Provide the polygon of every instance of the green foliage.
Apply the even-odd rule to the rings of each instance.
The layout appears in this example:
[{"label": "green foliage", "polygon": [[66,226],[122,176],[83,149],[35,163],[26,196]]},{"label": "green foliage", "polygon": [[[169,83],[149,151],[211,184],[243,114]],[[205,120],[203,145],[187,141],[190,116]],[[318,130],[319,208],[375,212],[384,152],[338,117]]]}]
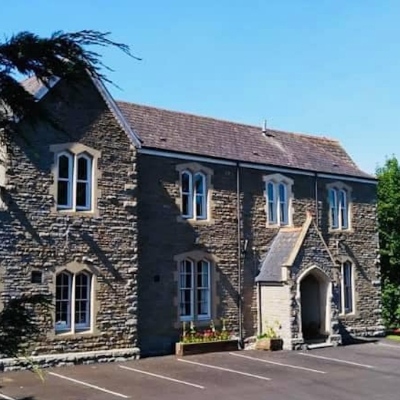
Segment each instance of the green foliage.
[{"label": "green foliage", "polygon": [[387,159],[383,167],[379,167],[376,172],[378,179],[377,197],[378,202],[377,211],[379,224],[380,258],[382,281],[383,284],[382,289],[383,317],[387,326],[400,325],[400,166],[396,158],[393,156]]},{"label": "green foliage", "polygon": [[380,243],[381,265],[382,276],[384,279],[388,278],[392,282],[400,282],[400,167],[397,158],[393,157],[386,160],[385,165],[377,169],[378,185],[378,205],[377,209],[378,213]]},{"label": "green foliage", "polygon": [[263,333],[257,336],[257,339],[267,339],[265,338],[272,339],[278,338],[280,337],[278,332],[281,328],[279,321],[274,321],[276,322],[272,325],[265,324],[265,325],[263,329]]},{"label": "green foliage", "polygon": [[384,283],[382,293],[382,303],[383,305],[382,316],[384,320],[387,327],[396,327],[400,326],[400,285],[397,283],[391,283],[388,279]]},{"label": "green foliage", "polygon": [[21,75],[28,76],[36,76],[44,85],[48,86],[51,78],[58,77],[68,82],[69,86],[77,88],[83,80],[87,79],[88,74],[106,82],[112,82],[102,73],[102,69],[111,70],[103,64],[100,54],[86,48],[95,46],[104,47],[115,47],[134,58],[127,45],[110,40],[109,34],[91,30],[84,30],[79,32],[65,33],[60,31],[56,32],[49,38],[43,38],[30,32],[21,32],[0,43],[0,129],[12,125],[13,120],[12,116],[19,119],[23,117],[33,123],[43,120],[52,121],[41,102],[37,102],[32,94],[25,90],[15,76]]},{"label": "green foliage", "polygon": [[197,330],[193,321],[190,322],[188,330],[185,322],[183,322],[182,330],[181,343],[198,343],[220,341],[224,340],[228,340],[231,338],[231,334],[226,330],[224,319],[222,322],[222,326],[220,330],[216,329],[214,322],[211,320],[209,329],[203,330],[201,331]]}]

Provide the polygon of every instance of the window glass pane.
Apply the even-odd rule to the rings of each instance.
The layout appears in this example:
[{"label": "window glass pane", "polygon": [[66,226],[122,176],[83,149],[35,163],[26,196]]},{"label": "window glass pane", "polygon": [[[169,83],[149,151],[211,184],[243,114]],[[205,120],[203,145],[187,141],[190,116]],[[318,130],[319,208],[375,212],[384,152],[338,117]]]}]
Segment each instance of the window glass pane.
[{"label": "window glass pane", "polygon": [[198,315],[203,316],[201,315],[205,316],[209,314],[209,290],[207,289],[198,289],[197,294],[198,298],[197,299],[197,311]]},{"label": "window glass pane", "polygon": [[69,202],[68,201],[70,189],[70,183],[67,181],[58,181],[57,194],[57,204],[63,206],[67,206]]},{"label": "window glass pane", "polygon": [[267,186],[268,202],[268,217],[269,223],[275,223],[277,222],[276,213],[277,211],[275,197],[275,189],[274,184],[270,182]]},{"label": "window glass pane", "polygon": [[338,228],[338,209],[337,198],[337,194],[336,190],[330,188],[329,193],[330,210],[331,218],[331,226],[334,228]]},{"label": "window glass pane", "polygon": [[88,184],[86,183],[78,182],[77,185],[76,199],[76,203],[77,207],[82,207],[89,208],[90,206],[89,202],[88,189]]},{"label": "window glass pane", "polygon": [[88,180],[88,161],[86,158],[82,157],[81,156],[78,160],[78,167],[77,176],[79,180]]},{"label": "window glass pane", "polygon": [[352,312],[353,310],[353,304],[352,306],[353,298],[352,277],[352,265],[348,262],[346,262],[343,267],[344,292],[344,302],[345,312]]},{"label": "window glass pane", "polygon": [[58,173],[59,178],[63,178],[68,179],[69,177],[69,168],[70,158],[65,155],[61,155],[59,158]]},{"label": "window glass pane", "polygon": [[189,195],[185,194],[183,194],[182,197],[182,214],[185,215],[189,215],[189,209],[190,211],[189,204],[189,199],[190,199]]},{"label": "window glass pane", "polygon": [[204,195],[196,195],[196,216],[199,218],[205,218],[205,199]]},{"label": "window glass pane", "polygon": [[90,277],[86,274],[82,273],[75,276],[75,324],[79,330],[79,328],[88,328],[90,325]]},{"label": "window glass pane", "polygon": [[205,190],[204,176],[200,174],[196,174],[195,179],[195,189],[197,194],[204,194]]},{"label": "window glass pane", "polygon": [[56,276],[56,294],[55,317],[55,326],[56,330],[65,330],[70,329],[70,323],[71,317],[70,313],[71,307],[71,276],[66,273],[62,273]]},{"label": "window glass pane", "polygon": [[210,297],[209,278],[209,272],[210,266],[209,262],[205,261],[201,261],[197,263],[197,293],[196,291],[197,298],[197,302],[196,311],[199,316],[208,316],[209,314]]},{"label": "window glass pane", "polygon": [[190,177],[188,173],[183,173],[182,175],[181,182],[182,180],[181,184],[182,192],[184,193],[188,193],[191,191],[190,184]]},{"label": "window glass pane", "polygon": [[278,221],[282,224],[287,224],[288,222],[288,207],[286,191],[286,186],[283,184],[279,184],[279,199],[280,221]]},{"label": "window glass pane", "polygon": [[179,303],[180,315],[182,317],[189,317],[192,315],[193,293],[193,279],[192,262],[188,260],[185,260],[180,263],[180,286],[179,291],[180,305]]},{"label": "window glass pane", "polygon": [[347,193],[343,190],[341,191],[340,192],[340,204],[341,220],[342,228],[347,229],[348,227],[348,216],[347,197]]}]

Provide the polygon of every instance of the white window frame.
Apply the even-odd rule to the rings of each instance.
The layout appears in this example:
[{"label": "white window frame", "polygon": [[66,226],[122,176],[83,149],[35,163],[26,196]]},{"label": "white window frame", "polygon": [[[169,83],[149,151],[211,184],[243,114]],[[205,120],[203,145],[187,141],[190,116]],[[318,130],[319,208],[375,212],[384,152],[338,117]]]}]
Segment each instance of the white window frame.
[{"label": "white window frame", "polygon": [[[182,217],[187,218],[193,218],[193,177],[191,172],[187,170],[185,170],[181,172],[180,183],[181,196],[182,208]],[[184,175],[187,175],[189,180],[189,187],[188,191],[184,192],[183,189],[183,179]],[[188,196],[188,209],[186,214],[183,213],[184,196]]]},{"label": "white window frame", "polygon": [[[72,273],[66,269],[56,274],[55,289],[55,301],[57,304],[57,299],[56,295],[57,289],[57,277],[62,274],[65,274],[69,276],[69,297],[68,314],[67,325],[57,326],[57,321],[55,321],[55,332],[58,334],[72,334],[84,332],[91,332],[93,324],[93,275],[86,271],[80,271],[76,273]],[[88,287],[87,291],[88,295],[87,302],[87,311],[88,320],[84,323],[75,323],[76,299],[76,277],[82,274],[88,278]]]},{"label": "white window frame", "polygon": [[[292,217],[291,210],[291,197],[293,181],[290,179],[279,174],[276,174],[271,176],[265,176],[263,179],[265,183],[266,210],[267,218],[267,226],[290,226]],[[270,188],[272,188],[273,198],[270,198]],[[281,187],[283,190],[284,198],[282,199]],[[271,217],[271,208],[273,210],[273,214]],[[282,207],[284,207],[284,212],[282,212]]]},{"label": "white window frame", "polygon": [[[347,260],[341,264],[341,268],[340,291],[340,309],[339,311],[340,315],[351,315],[355,314],[355,286],[354,265],[351,261]],[[352,309],[346,309],[346,295],[347,293],[345,283],[346,276],[345,275],[346,265],[350,268],[351,277],[350,278],[350,284],[351,284],[350,288],[351,300],[350,304]]]},{"label": "white window frame", "polygon": [[[178,300],[179,304],[179,317],[180,321],[202,321],[211,319],[211,262],[205,259],[194,261],[190,259],[184,259],[179,262],[179,280],[178,284],[179,298]],[[207,267],[207,272],[208,276],[207,283],[208,287],[199,287],[197,283],[198,265],[201,263],[205,263]],[[198,290],[207,290],[207,314],[197,314],[198,296]],[[190,299],[191,303],[190,310],[191,310],[190,315],[181,315],[181,292],[190,290]],[[191,288],[182,288],[181,284],[182,272],[182,265],[187,264],[185,263],[190,263],[191,275]]]},{"label": "white window frame", "polygon": [[[93,208],[93,179],[94,181],[93,170],[94,158],[85,152],[75,154],[68,151],[61,151],[57,156],[57,177],[56,200],[58,210],[77,211],[91,211]],[[68,198],[67,205],[58,205],[58,181],[68,181]],[[59,177],[59,164],[61,156],[67,156],[69,159],[69,167],[68,180]],[[78,183],[86,183],[86,202],[85,206],[77,206],[76,202],[77,198]],[[78,179],[78,161],[82,158],[87,161],[87,180],[85,181]]]},{"label": "white window frame", "polygon": [[[67,151],[63,151],[57,155],[57,195],[56,199],[57,203],[57,209],[71,209],[73,206],[73,190],[74,186],[73,181],[74,181],[73,177],[74,165],[74,155]],[[67,182],[67,204],[59,205],[58,202],[58,191],[59,181]],[[67,157],[69,163],[68,168],[68,178],[60,178],[60,161],[61,157]]]},{"label": "white window frame", "polygon": [[328,189],[329,216],[330,229],[335,230],[349,230],[350,228],[349,198],[349,190],[345,188],[333,186]]},{"label": "white window frame", "polygon": [[[194,173],[188,170],[183,170],[180,175],[180,187],[181,197],[182,217],[186,219],[203,220],[207,220],[208,216],[208,188],[207,175],[201,171]],[[202,180],[204,193],[197,193],[196,186],[196,178],[200,176]],[[189,190],[185,192],[183,190],[183,186],[182,184],[184,175],[188,175],[189,179]],[[189,199],[188,204],[188,211],[185,215],[183,212],[184,196],[188,196]],[[201,196],[201,201],[203,213],[201,214],[197,214],[197,198]]]}]

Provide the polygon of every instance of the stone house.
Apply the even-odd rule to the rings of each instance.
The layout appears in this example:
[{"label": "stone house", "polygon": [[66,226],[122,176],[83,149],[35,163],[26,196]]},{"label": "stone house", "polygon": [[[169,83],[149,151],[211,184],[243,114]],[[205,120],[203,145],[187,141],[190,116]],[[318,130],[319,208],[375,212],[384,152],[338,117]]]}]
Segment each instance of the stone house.
[{"label": "stone house", "polygon": [[33,128],[22,121],[18,124],[26,139],[3,135],[2,146],[4,157],[1,184],[0,239],[1,299],[4,304],[14,296],[32,293],[49,293],[54,300],[54,309],[36,314],[43,333],[25,345],[35,355],[54,353],[81,353],[83,357],[110,357],[168,353],[179,336],[183,321],[193,321],[199,327],[224,321],[231,331],[241,339],[255,335],[278,321],[285,348],[296,349],[309,342],[339,343],[351,334],[377,336],[381,331],[379,263],[377,258],[376,179],[358,168],[338,142],[326,138],[285,132],[115,101],[100,82],[91,79],[76,92],[61,81],[54,81],[50,91],[31,78],[23,83],[54,114],[61,129],[45,123]]}]

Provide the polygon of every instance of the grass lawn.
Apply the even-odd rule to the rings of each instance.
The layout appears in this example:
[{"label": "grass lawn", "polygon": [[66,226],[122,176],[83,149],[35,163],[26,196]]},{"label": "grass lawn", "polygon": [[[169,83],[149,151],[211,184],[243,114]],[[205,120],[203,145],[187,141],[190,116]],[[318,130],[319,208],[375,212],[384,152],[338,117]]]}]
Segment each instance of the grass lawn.
[{"label": "grass lawn", "polygon": [[390,339],[396,341],[400,341],[400,336],[398,335],[389,335],[385,337],[388,339]]}]

